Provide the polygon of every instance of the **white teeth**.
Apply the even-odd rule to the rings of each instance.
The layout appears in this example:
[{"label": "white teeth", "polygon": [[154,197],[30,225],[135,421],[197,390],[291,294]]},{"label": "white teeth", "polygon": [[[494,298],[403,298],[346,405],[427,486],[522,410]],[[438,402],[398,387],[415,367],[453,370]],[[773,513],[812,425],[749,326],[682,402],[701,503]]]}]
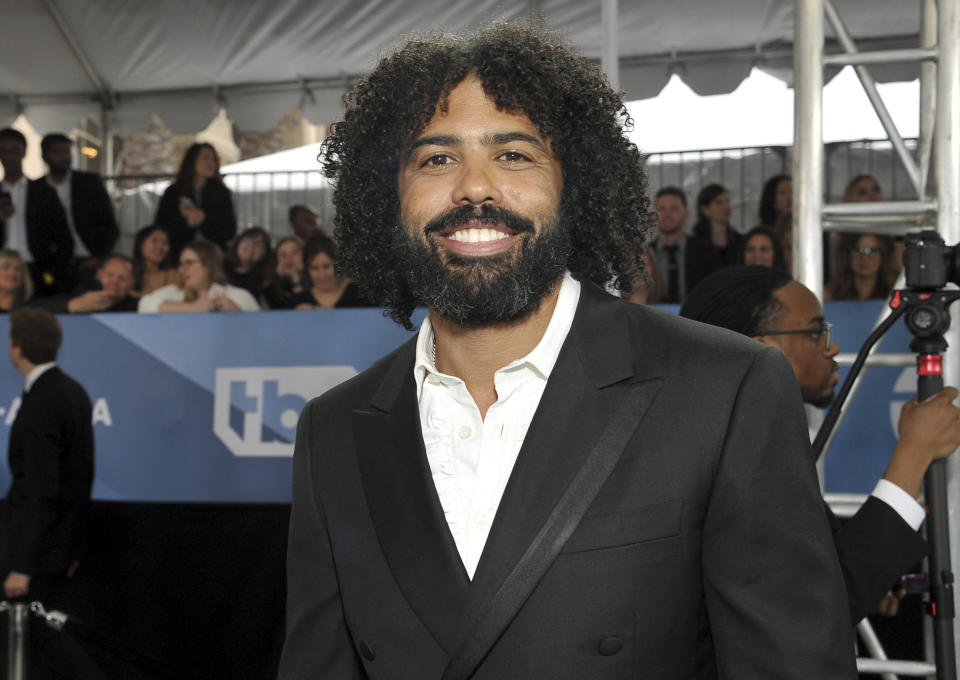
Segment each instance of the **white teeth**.
[{"label": "white teeth", "polygon": [[481,243],[494,241],[509,238],[509,235],[494,229],[484,228],[471,228],[467,229],[459,229],[449,236],[450,239],[467,243]]}]

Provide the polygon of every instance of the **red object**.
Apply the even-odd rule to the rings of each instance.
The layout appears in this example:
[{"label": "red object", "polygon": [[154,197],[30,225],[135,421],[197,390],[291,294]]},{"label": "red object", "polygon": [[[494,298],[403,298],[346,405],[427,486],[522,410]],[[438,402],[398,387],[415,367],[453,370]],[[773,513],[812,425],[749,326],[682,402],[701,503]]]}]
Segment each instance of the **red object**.
[{"label": "red object", "polygon": [[901,301],[900,290],[896,290],[892,298],[889,303],[890,309],[897,309],[901,306]]},{"label": "red object", "polygon": [[920,376],[927,376],[934,375],[939,376],[943,374],[942,365],[942,359],[941,355],[935,354],[924,354],[917,357],[917,374]]},{"label": "red object", "polygon": [[918,295],[918,299],[922,301],[924,301],[930,299],[931,295],[930,293],[922,293]]}]

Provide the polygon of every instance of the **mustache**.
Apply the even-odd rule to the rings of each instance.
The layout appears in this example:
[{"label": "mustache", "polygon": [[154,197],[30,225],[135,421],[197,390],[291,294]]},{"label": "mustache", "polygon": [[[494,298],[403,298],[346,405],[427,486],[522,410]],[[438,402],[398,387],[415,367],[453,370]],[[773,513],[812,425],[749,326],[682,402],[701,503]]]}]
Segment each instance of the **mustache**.
[{"label": "mustache", "polygon": [[516,233],[535,233],[533,221],[503,208],[486,205],[476,207],[469,205],[464,205],[444,213],[430,221],[424,228],[424,234],[438,233],[456,228],[470,223],[491,224],[501,224]]}]

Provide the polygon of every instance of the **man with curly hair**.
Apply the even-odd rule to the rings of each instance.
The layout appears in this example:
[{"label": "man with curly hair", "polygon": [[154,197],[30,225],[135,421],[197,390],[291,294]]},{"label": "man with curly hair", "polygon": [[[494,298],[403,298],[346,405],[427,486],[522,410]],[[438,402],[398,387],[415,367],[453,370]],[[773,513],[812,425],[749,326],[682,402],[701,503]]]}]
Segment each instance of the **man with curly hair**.
[{"label": "man with curly hair", "polygon": [[617,299],[600,288],[607,282],[626,289],[634,277],[651,218],[640,154],[626,138],[627,110],[596,67],[554,36],[512,24],[499,24],[471,35],[411,40],[358,83],[322,154],[325,170],[334,182],[341,269],[407,328],[415,305],[430,307],[417,336],[366,371],[307,405],[298,427],[288,559],[288,618],[280,678],[486,679],[683,678],[842,678],[855,674],[841,578],[824,515],[791,369],[782,354],[745,339]]}]

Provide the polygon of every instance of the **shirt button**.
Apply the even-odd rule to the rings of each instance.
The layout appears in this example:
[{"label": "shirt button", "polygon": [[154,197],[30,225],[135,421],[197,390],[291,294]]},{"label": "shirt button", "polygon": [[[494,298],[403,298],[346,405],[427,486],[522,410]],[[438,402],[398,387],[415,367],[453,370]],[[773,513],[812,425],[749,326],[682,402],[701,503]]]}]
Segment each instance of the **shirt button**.
[{"label": "shirt button", "polygon": [[472,431],[470,427],[465,425],[465,426],[461,427],[459,431],[459,435],[461,439],[467,439],[471,437]]}]

